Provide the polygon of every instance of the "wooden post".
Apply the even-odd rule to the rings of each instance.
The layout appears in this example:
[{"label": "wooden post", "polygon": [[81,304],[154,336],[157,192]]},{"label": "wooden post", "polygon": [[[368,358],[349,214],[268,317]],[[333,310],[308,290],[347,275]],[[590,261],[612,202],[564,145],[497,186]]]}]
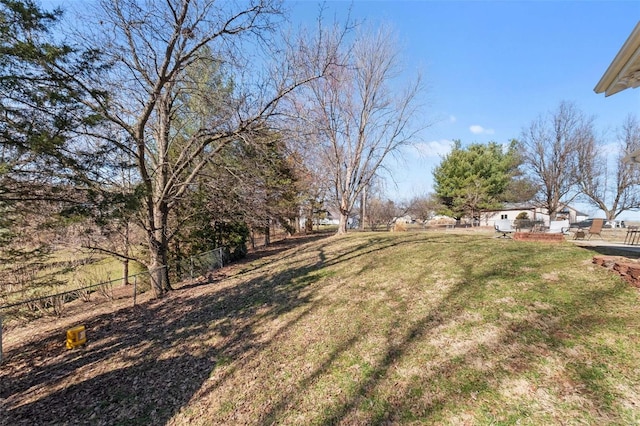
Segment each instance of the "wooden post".
[{"label": "wooden post", "polygon": [[0,364],[2,364],[3,357],[2,338],[2,328],[3,330],[2,323],[2,317],[0,314]]},{"label": "wooden post", "polygon": [[134,307],[136,305],[137,287],[137,275],[135,275],[134,278],[134,287],[133,292],[134,290],[133,299],[133,303]]}]

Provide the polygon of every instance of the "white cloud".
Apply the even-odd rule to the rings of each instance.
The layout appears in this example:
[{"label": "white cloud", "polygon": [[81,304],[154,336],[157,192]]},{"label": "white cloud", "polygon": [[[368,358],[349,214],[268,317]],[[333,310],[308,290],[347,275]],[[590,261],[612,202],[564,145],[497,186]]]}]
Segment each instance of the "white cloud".
[{"label": "white cloud", "polygon": [[482,126],[478,125],[473,125],[469,127],[469,130],[474,134],[484,134],[491,135],[495,133],[493,129],[486,129]]},{"label": "white cloud", "polygon": [[439,157],[448,154],[451,150],[454,144],[453,141],[445,139],[435,141],[425,142],[418,143],[414,145],[418,151],[421,157],[425,158],[432,157]]},{"label": "white cloud", "polygon": [[450,115],[449,118],[449,123],[454,123],[458,120],[457,119],[454,115]]}]

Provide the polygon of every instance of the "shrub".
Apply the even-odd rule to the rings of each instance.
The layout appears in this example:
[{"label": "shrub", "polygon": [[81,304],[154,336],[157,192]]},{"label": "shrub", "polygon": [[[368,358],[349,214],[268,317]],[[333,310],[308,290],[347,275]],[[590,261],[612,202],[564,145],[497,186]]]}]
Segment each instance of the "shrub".
[{"label": "shrub", "polygon": [[407,231],[407,228],[406,223],[401,223],[395,222],[393,228],[393,232],[402,232]]}]

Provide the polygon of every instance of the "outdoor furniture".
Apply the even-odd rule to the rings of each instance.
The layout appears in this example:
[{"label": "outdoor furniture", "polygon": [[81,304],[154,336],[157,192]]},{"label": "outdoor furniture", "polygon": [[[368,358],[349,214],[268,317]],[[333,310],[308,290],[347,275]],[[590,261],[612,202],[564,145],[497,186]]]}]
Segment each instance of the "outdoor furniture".
[{"label": "outdoor furniture", "polygon": [[634,245],[636,242],[640,242],[640,241],[638,241],[638,237],[640,236],[640,227],[632,225],[627,228],[627,232],[625,236],[624,243],[625,244]]},{"label": "outdoor furniture", "polygon": [[601,233],[604,223],[604,219],[594,219],[589,229],[587,230],[580,228],[575,232],[574,239],[584,239],[586,236],[589,241],[593,235],[598,235],[602,240]]},{"label": "outdoor furniture", "polygon": [[558,233],[563,234],[563,235],[568,233],[570,227],[569,220],[556,220],[554,221],[550,221],[549,226],[548,233]]},{"label": "outdoor furniture", "polygon": [[503,234],[499,237],[506,238],[511,238],[508,234],[512,233],[516,231],[512,226],[511,222],[507,219],[502,219],[500,220],[496,220],[494,227],[497,233],[498,232]]}]

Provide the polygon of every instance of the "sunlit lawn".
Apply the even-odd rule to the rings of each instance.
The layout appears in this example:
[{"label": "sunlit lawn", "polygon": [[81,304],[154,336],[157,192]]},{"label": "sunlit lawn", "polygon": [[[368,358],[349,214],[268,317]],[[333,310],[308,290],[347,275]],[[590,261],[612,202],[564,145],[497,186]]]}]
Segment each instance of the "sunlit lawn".
[{"label": "sunlit lawn", "polygon": [[[160,422],[172,424],[546,424],[640,424],[640,293],[607,270],[590,264],[593,253],[569,244],[527,243],[498,239],[490,235],[442,233],[355,233],[343,237],[331,237],[243,265],[219,283],[177,290],[166,300],[153,302],[146,308],[154,317],[143,326],[121,331],[112,323],[109,334],[95,334],[91,360],[122,372],[78,385],[77,392],[105,385],[124,391],[142,380],[141,388],[159,387],[151,392],[155,402],[144,400],[108,402],[114,406],[97,410],[115,423],[128,417],[131,423]],[[71,389],[29,404],[9,413],[19,419],[29,410],[37,412],[39,401],[67,397]],[[139,339],[127,339],[122,348],[111,349],[110,343],[139,332]],[[171,403],[161,399],[172,394]],[[87,416],[96,411],[86,407]]]}]

